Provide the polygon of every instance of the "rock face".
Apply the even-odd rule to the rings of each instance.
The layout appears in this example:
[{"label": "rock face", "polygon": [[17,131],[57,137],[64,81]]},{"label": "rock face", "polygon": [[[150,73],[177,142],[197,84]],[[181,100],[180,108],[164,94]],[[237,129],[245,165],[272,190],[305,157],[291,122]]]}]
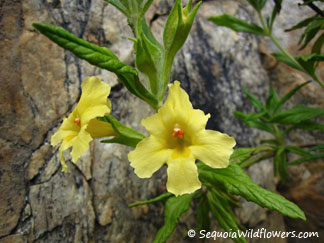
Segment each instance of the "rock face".
[{"label": "rock face", "polygon": [[[152,242],[157,231],[163,222],[163,208],[158,204],[131,209],[127,206],[134,201],[148,199],[165,192],[166,172],[164,168],[154,174],[152,179],[139,179],[134,173],[127,159],[129,149],[120,145],[102,144],[97,141],[93,142],[90,149],[77,164],[68,163],[70,173],[62,174],[56,148],[49,145],[50,138],[59,126],[63,117],[68,115],[80,96],[80,84],[86,76],[97,75],[112,86],[111,99],[115,116],[127,125],[145,132],[139,121],[153,112],[146,104],[128,93],[118,82],[115,75],[92,66],[59,47],[34,30],[31,23],[40,22],[61,26],[78,36],[97,44],[109,47],[124,62],[130,64],[134,62],[131,41],[127,38],[132,36],[126,20],[116,9],[102,0],[45,0],[3,0],[0,4],[0,84],[1,88],[0,117],[1,150],[0,175],[0,242]],[[245,1],[205,1],[200,9],[187,42],[175,59],[172,80],[178,79],[189,94],[194,106],[212,115],[207,127],[227,133],[235,137],[239,146],[256,145],[264,135],[241,124],[231,113],[236,109],[247,113],[252,109],[241,89],[242,85],[261,99],[265,99],[269,77],[276,77],[276,85],[283,93],[297,82],[303,81],[305,77],[292,71],[283,65],[279,65],[266,55],[273,47],[255,36],[242,33],[238,34],[227,29],[218,27],[207,21],[207,17],[228,13],[252,22],[257,18]],[[243,224],[250,228],[266,227],[270,230],[284,230],[283,218],[279,215],[244,202],[245,208],[237,212]],[[155,0],[147,15],[154,33],[161,39],[163,25],[174,1]],[[256,182],[275,191],[271,162],[266,161],[249,169],[249,173]],[[188,229],[195,227],[194,211],[190,210],[180,221],[180,225],[169,242],[181,242]],[[315,92],[298,98],[305,100],[323,100],[315,85],[308,87]],[[302,197],[292,193],[286,194],[297,201]],[[289,18],[290,24],[295,24],[296,18]],[[292,81],[287,86],[286,77]],[[294,37],[291,33],[286,40]]]}]

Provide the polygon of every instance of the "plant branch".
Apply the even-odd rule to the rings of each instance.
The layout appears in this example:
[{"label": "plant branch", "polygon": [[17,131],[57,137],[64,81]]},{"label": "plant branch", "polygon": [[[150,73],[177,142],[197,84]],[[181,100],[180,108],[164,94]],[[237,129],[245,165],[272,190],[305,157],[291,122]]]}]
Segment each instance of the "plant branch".
[{"label": "plant branch", "polygon": [[[324,12],[315,5],[315,4],[311,2],[306,5],[309,7],[315,12],[321,16],[324,17]],[[307,0],[303,0],[303,2],[307,2]],[[300,3],[299,5],[301,5]]]}]

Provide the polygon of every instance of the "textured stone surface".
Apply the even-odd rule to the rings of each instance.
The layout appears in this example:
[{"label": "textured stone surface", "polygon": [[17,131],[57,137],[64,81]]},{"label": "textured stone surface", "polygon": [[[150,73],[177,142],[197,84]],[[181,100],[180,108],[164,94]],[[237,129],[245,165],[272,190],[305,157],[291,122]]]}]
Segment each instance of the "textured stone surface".
[{"label": "textured stone surface", "polygon": [[[127,159],[128,148],[119,145],[103,144],[98,141],[92,143],[90,149],[75,165],[69,162],[69,174],[61,173],[56,149],[49,145],[50,136],[56,131],[63,117],[71,111],[80,95],[80,85],[85,76],[96,75],[112,86],[111,99],[113,106],[113,114],[124,123],[145,133],[144,128],[140,126],[140,120],[153,112],[146,104],[136,98],[119,85],[115,75],[92,66],[60,48],[34,30],[31,24],[37,22],[58,25],[91,42],[111,48],[121,60],[129,64],[134,62],[130,30],[122,14],[102,0],[60,0],[25,0],[5,0],[0,2],[0,90],[0,135],[1,160],[0,168],[0,242],[152,242],[157,231],[163,222],[163,207],[159,204],[129,209],[128,205],[134,201],[148,199],[165,191],[166,173],[165,167],[154,174],[152,179],[139,179],[134,173]],[[232,14],[251,22],[256,20],[255,12],[243,1],[220,0],[204,2],[199,11],[190,36],[184,47],[175,58],[172,79],[178,79],[189,93],[194,106],[212,115],[207,127],[225,132],[235,137],[239,146],[255,145],[265,135],[243,125],[231,114],[235,110],[248,112],[253,109],[241,90],[242,84],[264,101],[267,90],[267,82],[270,78],[276,80],[275,85],[281,95],[298,83],[303,82],[306,77],[276,62],[269,54],[275,49],[269,42],[249,34],[234,32],[208,22],[207,17],[224,13]],[[319,201],[315,199],[322,194],[322,178],[319,174],[313,175],[316,170],[308,167],[300,173],[309,175],[305,182],[299,181],[284,190],[288,197],[305,207],[317,222],[321,222],[311,205]],[[237,211],[241,222],[247,227],[284,230],[283,218],[279,215],[261,208],[253,204],[242,201],[244,208]],[[147,15],[147,19],[156,35],[161,39],[163,25],[174,1],[155,0]],[[265,161],[250,168],[248,172],[257,183],[274,191],[275,187],[271,162]],[[195,227],[194,210],[190,209],[181,219],[178,227],[168,242],[187,242],[183,238],[188,229]],[[323,106],[323,92],[317,92],[317,85],[310,85],[289,104],[306,103]],[[298,20],[297,10],[290,16],[288,7],[280,16],[279,26],[289,27]],[[291,50],[295,50],[296,32],[285,35],[277,32],[285,45]],[[304,142],[299,133],[290,139],[295,142]],[[313,141],[321,141],[314,133],[306,136]],[[294,227],[293,223],[287,221],[290,228]],[[213,229],[218,230],[217,224],[213,223]],[[314,223],[314,228],[323,226]]]}]

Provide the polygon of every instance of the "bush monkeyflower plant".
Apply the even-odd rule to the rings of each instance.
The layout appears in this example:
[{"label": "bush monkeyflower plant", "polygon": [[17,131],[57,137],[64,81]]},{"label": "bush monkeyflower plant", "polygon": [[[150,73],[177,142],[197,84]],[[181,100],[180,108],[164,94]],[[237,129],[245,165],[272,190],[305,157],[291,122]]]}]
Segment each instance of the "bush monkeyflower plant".
[{"label": "bush monkeyflower plant", "polygon": [[[131,93],[144,101],[157,112],[153,115],[142,120],[142,124],[150,134],[149,138],[118,121],[111,113],[111,106],[108,96],[111,88],[95,76],[87,78],[82,82],[82,94],[79,102],[71,114],[65,119],[57,132],[52,136],[51,144],[55,146],[61,143],[59,153],[63,171],[67,171],[67,166],[62,153],[72,146],[72,161],[76,162],[81,155],[89,148],[89,142],[95,138],[108,136],[113,137],[100,142],[107,143],[117,143],[135,148],[128,156],[131,165],[139,177],[148,178],[164,164],[168,166],[167,192],[147,201],[133,203],[129,207],[158,202],[165,202],[165,215],[164,224],[157,233],[155,242],[166,242],[174,230],[182,214],[189,209],[192,201],[197,202],[197,229],[209,230],[211,214],[226,231],[237,232],[242,228],[234,214],[233,207],[239,206],[236,195],[241,196],[248,200],[293,218],[305,219],[305,215],[298,206],[279,195],[271,192],[255,184],[238,164],[233,163],[239,154],[234,151],[235,139],[221,132],[205,129],[209,114],[205,115],[202,110],[194,109],[187,94],[180,86],[179,80],[169,85],[169,93],[167,99],[163,102],[170,78],[174,58],[185,42],[188,36],[201,2],[193,6],[192,0],[183,9],[181,0],[176,0],[164,27],[162,44],[157,40],[146,23],[145,14],[153,0],[105,0],[124,14],[133,32],[134,37],[135,67],[125,64],[108,48],[95,45],[74,35],[63,28],[40,23],[32,24],[37,30],[62,47],[91,64],[115,73],[119,80]],[[236,242],[245,242],[245,238],[232,238]]]},{"label": "bush monkeyflower plant", "polygon": [[187,193],[191,193],[202,187],[198,177],[198,173],[195,161],[199,159],[212,168],[226,168],[229,163],[229,159],[236,141],[225,134],[216,131],[204,129],[210,115],[205,115],[203,111],[193,108],[188,95],[180,86],[180,82],[175,81],[174,84],[170,84],[168,97],[163,105],[156,114],[142,120],[142,124],[148,131],[152,135],[138,143],[135,150],[129,153],[128,157],[131,163],[131,166],[135,168],[135,173],[142,178],[148,178],[166,162],[168,166],[167,171],[168,175],[167,190],[176,195],[181,195]]}]

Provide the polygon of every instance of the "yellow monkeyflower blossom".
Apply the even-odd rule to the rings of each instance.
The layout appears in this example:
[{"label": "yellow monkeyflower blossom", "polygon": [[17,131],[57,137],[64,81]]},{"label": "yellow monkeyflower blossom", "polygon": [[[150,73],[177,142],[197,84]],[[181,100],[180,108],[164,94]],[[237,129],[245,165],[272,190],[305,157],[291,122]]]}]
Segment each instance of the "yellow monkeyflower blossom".
[{"label": "yellow monkeyflower blossom", "polygon": [[148,178],[164,164],[168,166],[167,170],[168,176],[167,187],[168,191],[176,195],[181,195],[187,193],[191,193],[200,188],[201,184],[198,178],[198,173],[195,161],[200,160],[207,165],[213,168],[224,168],[228,166],[229,162],[229,158],[233,151],[235,144],[235,140],[227,135],[213,130],[206,130],[205,127],[210,114],[205,115],[203,111],[193,108],[188,95],[180,86],[180,82],[176,81],[169,85],[169,94],[166,101],[156,114],[142,120],[142,124],[151,135],[138,143],[134,151],[130,152],[128,156],[131,166],[135,168],[135,173],[141,178]]},{"label": "yellow monkeyflower blossom", "polygon": [[63,156],[63,151],[71,147],[72,147],[71,156],[73,162],[76,162],[85,151],[89,149],[89,143],[94,138],[110,136],[114,136],[116,135],[111,125],[103,121],[96,120],[97,117],[101,117],[111,112],[111,104],[108,98],[110,91],[110,86],[96,77],[88,77],[83,82],[81,86],[82,90],[81,98],[73,111],[68,117],[64,119],[62,124],[58,131],[51,137],[51,144],[55,146],[60,143],[59,155],[62,166],[62,171],[66,172],[68,169]]}]

